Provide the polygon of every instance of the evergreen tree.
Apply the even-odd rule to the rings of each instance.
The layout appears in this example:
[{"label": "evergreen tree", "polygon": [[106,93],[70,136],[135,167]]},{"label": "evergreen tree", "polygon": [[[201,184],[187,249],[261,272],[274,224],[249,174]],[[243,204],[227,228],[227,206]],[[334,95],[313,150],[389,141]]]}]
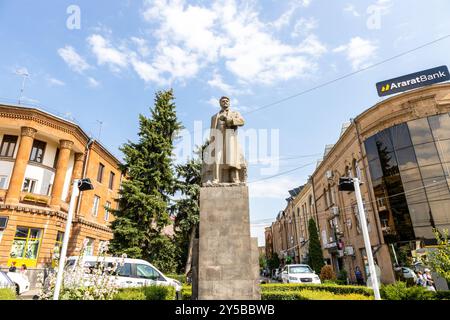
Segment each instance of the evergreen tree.
[{"label": "evergreen tree", "polygon": [[177,190],[182,195],[175,203],[173,207],[174,214],[176,215],[175,224],[175,239],[178,250],[178,271],[186,274],[190,271],[192,262],[192,253],[194,241],[198,230],[199,218],[199,199],[201,183],[201,175],[202,161],[198,158],[194,158],[189,160],[186,164],[176,166],[177,178]]},{"label": "evergreen tree", "polygon": [[124,157],[124,163],[121,169],[126,175],[121,187],[118,209],[114,211],[115,219],[112,224],[114,236],[110,248],[112,253],[117,254],[126,253],[129,257],[146,259],[164,271],[173,271],[173,262],[175,255],[175,247],[172,240],[166,236],[161,234],[162,229],[172,222],[169,217],[169,207],[170,197],[175,191],[175,182],[172,161],[173,144],[175,137],[181,126],[177,119],[175,108],[173,90],[156,92],[154,107],[151,111],[151,118],[139,115],[139,138],[137,143],[129,141],[121,147]]},{"label": "evergreen tree", "polygon": [[309,264],[312,269],[318,274],[320,274],[321,270],[324,265],[324,260],[321,246],[315,221],[311,218],[308,225],[309,239]]}]

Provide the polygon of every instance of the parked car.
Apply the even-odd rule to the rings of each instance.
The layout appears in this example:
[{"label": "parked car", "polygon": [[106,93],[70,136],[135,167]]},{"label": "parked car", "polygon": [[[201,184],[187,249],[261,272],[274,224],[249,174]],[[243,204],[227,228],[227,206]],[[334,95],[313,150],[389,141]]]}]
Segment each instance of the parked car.
[{"label": "parked car", "polygon": [[[117,276],[116,283],[120,288],[155,285],[169,285],[174,287],[178,296],[181,292],[182,284],[176,280],[168,277],[147,261],[139,259],[133,259],[127,258],[123,259],[118,257],[109,257],[83,256],[82,266],[86,269],[87,274],[91,268],[95,267],[97,263],[103,263],[107,268],[112,267],[118,262],[123,260],[123,265],[118,267],[114,272],[114,275]],[[74,268],[78,260],[78,257],[68,257],[65,269]]]},{"label": "parked car", "polygon": [[0,271],[0,287],[9,287],[13,288],[16,292],[17,296],[29,290],[30,286],[30,283],[27,277],[17,272],[8,272]]},{"label": "parked car", "polygon": [[321,284],[321,281],[319,277],[308,265],[304,264],[289,264],[291,265],[286,265],[281,273],[281,278],[283,283],[304,283]]}]

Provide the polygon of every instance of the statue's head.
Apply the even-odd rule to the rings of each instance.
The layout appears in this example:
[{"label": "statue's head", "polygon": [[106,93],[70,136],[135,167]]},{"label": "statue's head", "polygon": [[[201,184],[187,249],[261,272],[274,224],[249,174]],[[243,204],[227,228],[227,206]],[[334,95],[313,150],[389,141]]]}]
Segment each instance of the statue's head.
[{"label": "statue's head", "polygon": [[220,105],[222,109],[222,110],[226,110],[229,109],[230,105],[230,99],[227,97],[224,96],[220,98],[219,103],[220,101]]}]

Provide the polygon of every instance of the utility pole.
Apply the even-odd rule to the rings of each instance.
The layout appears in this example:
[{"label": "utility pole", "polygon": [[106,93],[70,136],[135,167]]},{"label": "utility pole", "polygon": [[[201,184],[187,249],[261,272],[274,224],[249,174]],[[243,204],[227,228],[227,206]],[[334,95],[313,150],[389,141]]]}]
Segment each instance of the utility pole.
[{"label": "utility pole", "polygon": [[370,239],[367,226],[367,221],[361,194],[360,187],[360,182],[358,178],[353,178],[345,177],[339,179],[339,191],[354,191],[357,202],[358,208],[359,219],[361,224],[361,229],[363,236],[367,258],[368,259],[369,269],[372,287],[374,292],[375,300],[381,300],[378,280],[375,267]]},{"label": "utility pole", "polygon": [[95,189],[89,179],[84,179],[80,180],[76,179],[73,182],[72,193],[69,205],[67,218],[64,236],[58,265],[58,269],[55,287],[54,291],[53,300],[59,300],[59,295],[63,280],[63,275],[65,263],[66,256],[68,247],[69,237],[72,224],[74,210],[75,208],[76,197],[80,194],[81,191],[90,190]]}]

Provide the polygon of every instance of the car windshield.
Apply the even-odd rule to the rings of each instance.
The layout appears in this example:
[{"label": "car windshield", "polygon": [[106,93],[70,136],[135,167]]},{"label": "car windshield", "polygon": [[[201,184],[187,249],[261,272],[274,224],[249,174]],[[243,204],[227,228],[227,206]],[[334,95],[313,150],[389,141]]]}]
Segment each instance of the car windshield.
[{"label": "car windshield", "polygon": [[293,266],[289,267],[289,273],[293,274],[306,273],[310,273],[313,271],[307,266]]}]

